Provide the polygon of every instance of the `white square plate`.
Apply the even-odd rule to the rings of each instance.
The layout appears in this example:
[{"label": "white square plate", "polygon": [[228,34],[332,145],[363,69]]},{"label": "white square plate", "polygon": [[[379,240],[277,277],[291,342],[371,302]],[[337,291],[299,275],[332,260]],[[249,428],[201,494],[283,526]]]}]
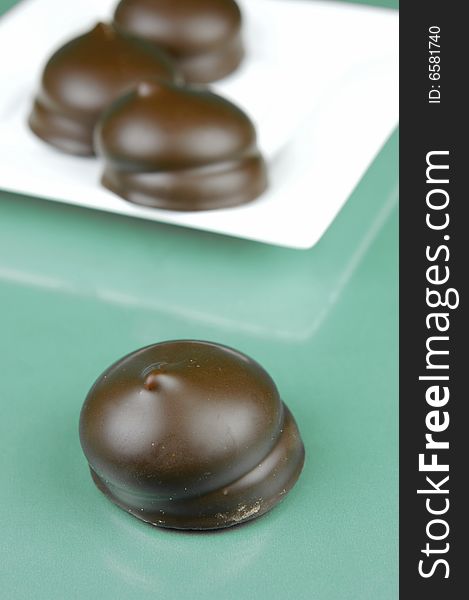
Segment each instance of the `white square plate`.
[{"label": "white square plate", "polygon": [[394,11],[326,1],[276,0],[244,0],[240,2],[245,18],[246,61],[236,73],[213,85],[214,90],[237,103],[251,116],[258,130],[259,144],[268,161],[270,176],[270,188],[255,202],[236,208],[212,211],[184,213],[143,208],[130,204],[99,186],[102,164],[96,159],[78,158],[59,153],[35,138],[27,129],[26,120],[42,68],[49,55],[64,42],[89,28],[99,19],[108,20],[117,0],[82,0],[69,6],[61,0],[24,0],[0,20],[0,77],[4,85],[0,99],[0,187],[7,190],[126,215],[186,226],[288,247],[310,248],[320,239],[398,122],[398,14]]}]

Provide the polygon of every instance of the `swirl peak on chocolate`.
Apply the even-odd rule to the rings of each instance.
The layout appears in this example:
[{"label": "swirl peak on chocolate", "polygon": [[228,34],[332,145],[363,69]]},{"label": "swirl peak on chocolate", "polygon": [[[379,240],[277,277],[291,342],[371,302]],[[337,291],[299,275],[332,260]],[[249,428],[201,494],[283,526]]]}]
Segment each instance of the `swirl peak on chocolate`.
[{"label": "swirl peak on chocolate", "polygon": [[118,32],[113,25],[98,23],[92,30],[70,41],[56,51],[48,61],[43,72],[40,88],[37,94],[29,120],[30,128],[38,137],[64,151],[75,154],[84,155],[93,155],[93,131],[100,114],[106,106],[123,93],[135,86],[140,80],[150,77],[155,77],[167,81],[178,81],[180,77],[168,56],[151,45]]},{"label": "swirl peak on chocolate", "polygon": [[119,28],[131,34],[149,41],[164,49],[173,56],[188,82],[195,83],[206,83],[222,78],[234,70],[242,60],[244,52],[241,36],[241,13],[237,3],[233,0],[121,0],[115,10],[114,21]]},{"label": "swirl peak on chocolate", "polygon": [[213,343],[190,340],[179,340],[152,345],[128,355],[105,371],[89,392],[80,416],[80,439],[96,485],[115,503],[140,519],[158,526],[182,529],[210,529],[226,527],[261,515],[278,503],[297,481],[304,461],[304,449],[294,418],[281,400],[274,382],[258,363],[233,349]]},{"label": "swirl peak on chocolate", "polygon": [[140,82],[139,87],[113,103],[104,113],[97,127],[95,141],[97,154],[104,156],[105,166],[102,182],[105,187],[133,203],[172,210],[206,210],[233,206],[253,200],[265,190],[267,184],[265,163],[257,148],[255,127],[243,111],[227,100],[207,90],[185,88],[152,80]]}]

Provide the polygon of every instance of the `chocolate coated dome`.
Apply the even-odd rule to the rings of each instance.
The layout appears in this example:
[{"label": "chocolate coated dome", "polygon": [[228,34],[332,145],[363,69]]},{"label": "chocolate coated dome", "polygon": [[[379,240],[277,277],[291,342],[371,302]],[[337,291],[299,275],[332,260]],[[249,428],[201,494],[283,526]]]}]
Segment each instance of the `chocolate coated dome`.
[{"label": "chocolate coated dome", "polygon": [[96,130],[95,144],[97,152],[106,161],[102,184],[131,202],[161,208],[176,210],[201,210],[227,207],[250,201],[262,193],[267,185],[265,164],[257,148],[255,129],[248,117],[232,103],[208,91],[185,88],[153,81],[140,83],[137,89],[118,100],[105,111]]},{"label": "chocolate coated dome", "polygon": [[241,37],[241,14],[238,6],[234,0],[121,0],[115,10],[114,21],[121,30],[149,41],[169,52],[177,62],[187,81],[195,83],[206,83],[221,78],[235,69],[239,64],[243,56],[243,47]]},{"label": "chocolate coated dome", "polygon": [[176,81],[179,77],[173,64],[167,55],[148,44],[134,39],[117,32],[112,25],[100,23],[90,31],[72,40],[56,51],[45,66],[40,87],[29,120],[30,127],[40,138],[64,151],[76,154],[87,155],[93,154],[93,130],[100,114],[109,103],[143,79],[150,77],[156,77],[166,81]]},{"label": "chocolate coated dome", "polygon": [[80,439],[96,484],[111,500],[137,517],[155,525],[185,529],[205,529],[225,527],[261,515],[275,505],[294,484],[300,473],[304,458],[304,449],[293,417],[280,399],[274,382],[259,364],[233,349],[207,342],[191,341],[172,341],[149,346],[126,356],[104,372],[91,389],[83,407],[80,420]]}]

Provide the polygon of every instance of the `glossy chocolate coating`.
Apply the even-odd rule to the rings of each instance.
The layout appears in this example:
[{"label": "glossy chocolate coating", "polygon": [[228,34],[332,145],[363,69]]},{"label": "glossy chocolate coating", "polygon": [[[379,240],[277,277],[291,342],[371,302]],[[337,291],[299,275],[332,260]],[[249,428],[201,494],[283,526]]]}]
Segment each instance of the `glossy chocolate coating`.
[{"label": "glossy chocolate coating", "polygon": [[167,55],[148,44],[117,32],[113,26],[100,23],[90,31],[72,40],[57,50],[49,60],[44,70],[40,87],[29,120],[29,124],[34,133],[47,142],[66,152],[82,155],[93,155],[93,130],[100,114],[107,105],[119,96],[133,87],[141,80],[150,77],[156,77],[166,81],[177,81],[179,77],[173,64]]},{"label": "glossy chocolate coating", "polygon": [[126,356],[103,373],[88,394],[80,416],[80,440],[96,485],[115,503],[138,518],[157,526],[181,529],[213,529],[227,527],[260,516],[280,501],[296,482],[304,463],[304,448],[294,419],[280,398],[274,382],[260,365],[248,357],[230,348],[207,342],[193,341],[170,341],[146,347]]},{"label": "glossy chocolate coating", "polygon": [[222,78],[237,68],[244,54],[241,36],[241,14],[238,6],[234,0],[121,0],[117,6],[114,16],[114,23],[124,31],[149,41],[162,48],[172,55],[187,81],[194,83],[207,83]]},{"label": "glossy chocolate coating", "polygon": [[245,114],[230,102],[206,90],[196,90],[153,81],[140,83],[137,89],[117,101],[106,110],[96,129],[95,145],[97,153],[105,158],[105,169],[102,180],[104,186],[126,199],[137,204],[173,210],[203,210],[228,207],[251,201],[263,192],[267,185],[265,164],[257,148],[255,127]]}]

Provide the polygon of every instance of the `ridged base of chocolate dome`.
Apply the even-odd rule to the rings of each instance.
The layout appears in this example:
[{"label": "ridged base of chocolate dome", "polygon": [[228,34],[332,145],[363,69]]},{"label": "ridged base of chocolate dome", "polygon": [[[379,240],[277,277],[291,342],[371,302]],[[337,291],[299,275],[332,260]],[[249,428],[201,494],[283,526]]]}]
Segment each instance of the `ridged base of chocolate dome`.
[{"label": "ridged base of chocolate dome", "polygon": [[295,484],[301,472],[304,462],[304,449],[296,423],[288,408],[284,404],[284,424],[276,445],[257,467],[234,482],[205,494],[193,497],[151,498],[146,494],[139,497],[102,480],[90,466],[92,477],[97,487],[116,505],[143,521],[158,527],[186,530],[213,530],[233,526],[261,516],[279,503]]},{"label": "ridged base of chocolate dome", "polygon": [[257,155],[239,160],[196,168],[165,171],[138,172],[115,169],[110,165],[106,167],[102,179],[102,185],[132,203],[157,208],[180,211],[194,211],[226,208],[244,204],[258,197],[267,188],[267,178],[265,164],[261,156]]},{"label": "ridged base of chocolate dome", "polygon": [[242,36],[238,35],[227,43],[223,48],[217,48],[209,52],[199,54],[178,56],[173,55],[173,60],[181,72],[188,83],[203,84],[214,82],[227,76],[238,68],[244,57],[244,49],[241,37]]},{"label": "ridged base of chocolate dome", "polygon": [[38,99],[34,103],[28,122],[30,128],[34,134],[45,142],[66,153],[84,156],[90,156],[94,155],[93,144],[93,137],[94,119],[87,123],[83,123],[59,113],[51,111],[42,103]]}]

